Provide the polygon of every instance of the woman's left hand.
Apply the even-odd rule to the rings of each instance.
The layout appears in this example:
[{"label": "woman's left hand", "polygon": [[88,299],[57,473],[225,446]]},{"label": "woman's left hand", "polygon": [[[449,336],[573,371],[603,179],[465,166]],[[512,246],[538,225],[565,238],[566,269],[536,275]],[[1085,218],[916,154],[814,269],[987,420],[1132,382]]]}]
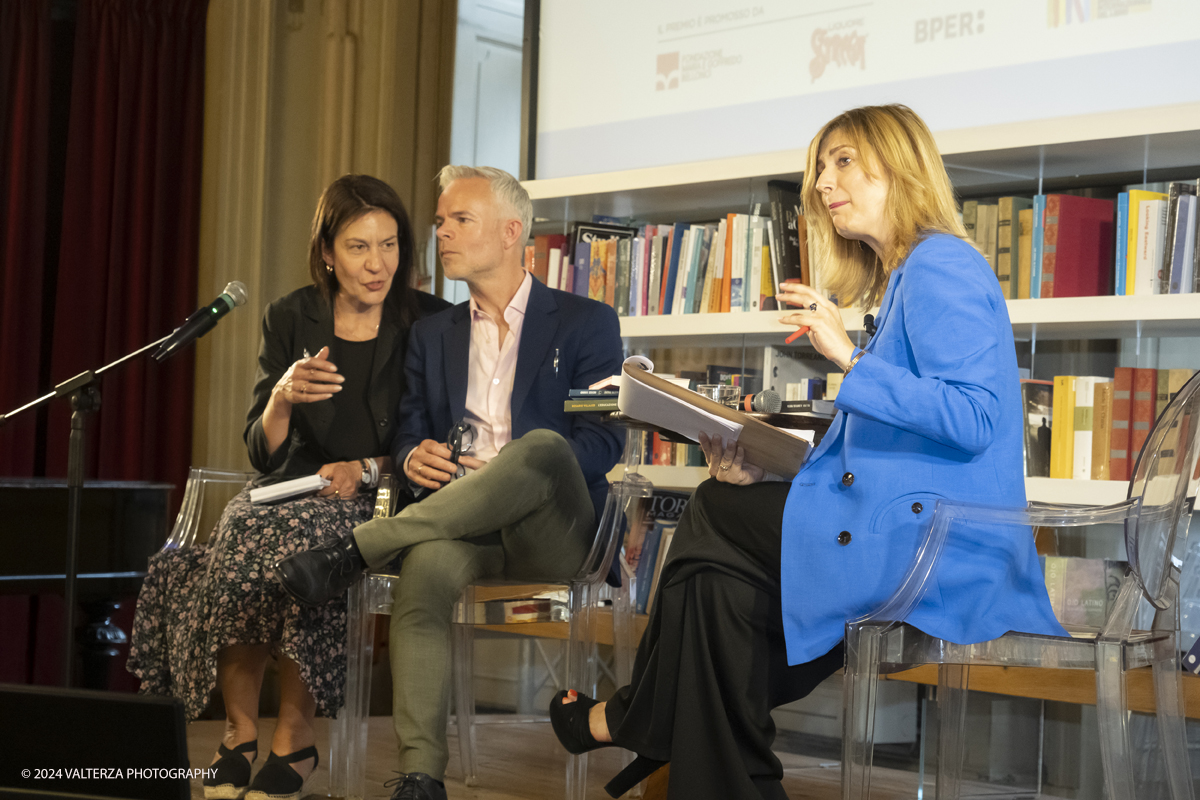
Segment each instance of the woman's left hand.
[{"label": "woman's left hand", "polygon": [[357,461],[329,463],[323,466],[316,473],[329,480],[330,485],[322,489],[317,495],[324,497],[334,497],[340,499],[351,499],[356,496],[362,477],[362,465]]},{"label": "woman's left hand", "polygon": [[776,295],[776,300],[801,307],[796,311],[780,318],[780,322],[787,325],[808,326],[808,340],[820,354],[837,365],[840,369],[845,370],[852,358],[855,347],[846,333],[840,310],[837,305],[810,287],[796,281],[784,281]]},{"label": "woman's left hand", "polygon": [[699,443],[708,464],[710,475],[719,481],[742,485],[747,485],[761,481],[765,473],[762,468],[746,462],[744,448],[738,446],[736,440],[723,446],[721,436],[715,436],[710,439],[705,433],[699,432]]}]

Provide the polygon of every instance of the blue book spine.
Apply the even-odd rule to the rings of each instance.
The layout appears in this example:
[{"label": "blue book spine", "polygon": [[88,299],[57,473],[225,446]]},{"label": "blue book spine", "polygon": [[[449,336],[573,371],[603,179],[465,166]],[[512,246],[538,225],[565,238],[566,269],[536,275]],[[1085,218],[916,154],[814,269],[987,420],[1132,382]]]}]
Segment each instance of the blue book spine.
[{"label": "blue book spine", "polygon": [[1189,214],[1190,206],[1196,202],[1195,196],[1180,194],[1176,211],[1175,239],[1174,247],[1169,249],[1172,255],[1170,278],[1170,294],[1186,293],[1190,291],[1191,284],[1190,280],[1183,280],[1191,277],[1185,273],[1190,265],[1191,253],[1186,252],[1186,239],[1190,228],[1189,221],[1194,221],[1194,215]]},{"label": "blue book spine", "polygon": [[673,228],[670,262],[665,279],[666,289],[663,298],[663,307],[658,310],[661,315],[671,314],[675,287],[678,276],[680,258],[683,247],[683,235],[689,226],[685,223],[678,223]]},{"label": "blue book spine", "polygon": [[574,278],[572,289],[572,293],[586,297],[588,296],[591,269],[590,262],[591,242],[578,242],[575,247]]},{"label": "blue book spine", "polygon": [[1046,203],[1046,195],[1034,195],[1033,202],[1033,228],[1032,232],[1030,298],[1040,298],[1040,289],[1042,273],[1043,238],[1044,226],[1044,214]]},{"label": "blue book spine", "polygon": [[635,574],[636,590],[635,613],[644,614],[649,601],[651,584],[653,580],[653,574],[657,559],[657,554],[662,532],[662,527],[661,523],[655,523],[646,533]]},{"label": "blue book spine", "polygon": [[1121,296],[1128,294],[1126,283],[1127,271],[1127,255],[1129,212],[1129,192],[1122,192],[1118,194],[1117,205],[1117,214],[1115,230],[1114,257],[1114,295]]}]

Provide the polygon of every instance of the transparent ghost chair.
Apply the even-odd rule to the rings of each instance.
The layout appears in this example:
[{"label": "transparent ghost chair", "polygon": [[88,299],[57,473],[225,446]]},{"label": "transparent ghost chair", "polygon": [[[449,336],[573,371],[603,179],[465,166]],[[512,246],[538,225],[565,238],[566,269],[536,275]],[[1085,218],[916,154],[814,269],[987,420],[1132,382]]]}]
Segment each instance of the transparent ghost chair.
[{"label": "transparent ghost chair", "polygon": [[[602,613],[597,604],[606,589],[604,582],[620,541],[632,523],[642,518],[653,491],[652,484],[636,471],[641,459],[641,436],[627,436],[624,479],[611,484],[595,539],[579,571],[567,581],[538,585],[539,593],[555,589],[566,590],[568,600],[564,611],[567,624],[566,679],[568,687],[593,691],[598,681],[598,665],[594,657]],[[391,614],[393,583],[399,575],[377,572],[367,575],[349,591],[346,703],[331,729],[331,795],[357,799],[365,796],[365,769],[375,614]],[[482,582],[467,588],[455,607],[454,676],[456,723],[464,782],[473,786],[477,781],[473,672],[474,633],[477,590],[506,585],[502,582]],[[615,670],[618,682],[629,682],[636,645],[631,607],[626,584],[614,593],[611,611]],[[587,755],[568,756],[566,780],[567,800],[583,800],[586,789]],[[392,486],[381,487],[375,516],[390,516]],[[514,634],[527,633],[531,626],[515,623],[508,626]]]},{"label": "transparent ghost chair", "polygon": [[[881,676],[926,664],[938,664],[937,702],[942,731],[938,738],[937,799],[960,797],[969,672],[973,665],[1091,670],[1095,675],[1098,725],[1104,775],[1109,800],[1134,800],[1149,795],[1136,785],[1126,680],[1129,671],[1149,667],[1153,676],[1158,734],[1170,796],[1175,800],[1194,799],[1187,753],[1178,634],[1178,594],[1181,562],[1172,554],[1186,536],[1191,517],[1200,448],[1200,372],[1172,400],[1149,433],[1128,487],[1127,501],[1107,507],[1038,506],[1011,508],[939,500],[930,528],[900,587],[880,609],[847,623],[842,776],[843,800],[864,800],[870,796],[876,691]],[[1073,636],[1065,638],[1010,633],[991,641],[966,646],[935,638],[903,622],[938,578],[939,560],[948,542],[974,542],[982,528],[991,536],[1031,536],[1031,526],[1087,526],[1106,523],[1123,525],[1129,570],[1101,629],[1067,629]],[[1149,630],[1134,629],[1139,602],[1144,597],[1156,610]]]}]

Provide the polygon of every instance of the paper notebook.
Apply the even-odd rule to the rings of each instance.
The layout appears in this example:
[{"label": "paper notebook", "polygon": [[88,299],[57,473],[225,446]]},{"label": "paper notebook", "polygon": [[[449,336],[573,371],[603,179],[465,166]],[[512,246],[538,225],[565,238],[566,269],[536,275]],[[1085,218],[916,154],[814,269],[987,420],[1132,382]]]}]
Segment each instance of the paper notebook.
[{"label": "paper notebook", "polygon": [[646,367],[648,360],[636,356],[626,360],[621,371],[630,380],[622,380],[618,400],[618,410],[630,417],[673,432],[696,442],[701,431],[710,436],[719,435],[725,443],[734,439],[746,452],[746,461],[790,480],[798,472],[810,449],[810,444],[798,436],[762,422],[652,374]]},{"label": "paper notebook", "polygon": [[313,494],[330,485],[330,481],[319,475],[311,475],[279,483],[252,489],[250,493],[251,504],[268,504],[308,494]]}]

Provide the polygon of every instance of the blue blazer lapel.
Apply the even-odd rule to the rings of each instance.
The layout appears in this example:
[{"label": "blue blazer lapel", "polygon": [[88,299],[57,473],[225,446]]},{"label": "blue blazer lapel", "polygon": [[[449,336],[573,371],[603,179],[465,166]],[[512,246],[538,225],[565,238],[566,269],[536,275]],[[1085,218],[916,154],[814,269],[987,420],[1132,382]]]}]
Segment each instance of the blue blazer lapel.
[{"label": "blue blazer lapel", "polygon": [[896,290],[903,274],[902,269],[897,268],[891,275],[883,298],[880,305],[880,311],[875,320],[876,332],[863,350],[870,352],[877,341],[891,310]]},{"label": "blue blazer lapel", "polygon": [[551,291],[538,281],[534,279],[526,309],[519,346],[511,403],[511,414],[515,432],[522,408],[537,377],[539,368],[544,362],[557,332],[558,323],[557,306]]},{"label": "blue blazer lapel", "polygon": [[445,379],[447,396],[452,416],[452,424],[462,419],[465,413],[465,404],[470,366],[469,357],[471,326],[469,303],[464,302],[453,310],[451,326],[444,331],[442,338],[443,360],[443,372]]}]

